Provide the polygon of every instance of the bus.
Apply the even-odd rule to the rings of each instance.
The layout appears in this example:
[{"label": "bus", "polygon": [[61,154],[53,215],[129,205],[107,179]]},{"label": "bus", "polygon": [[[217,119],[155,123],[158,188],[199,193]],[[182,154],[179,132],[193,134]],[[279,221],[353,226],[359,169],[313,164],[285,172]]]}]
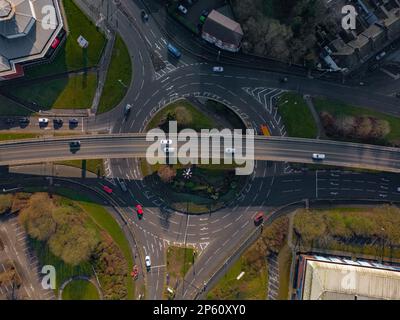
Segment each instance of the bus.
[{"label": "bus", "polygon": [[169,53],[170,53],[175,57],[179,59],[180,58],[182,54],[181,53],[176,47],[169,43],[168,42],[167,48]]},{"label": "bus", "polygon": [[261,131],[264,136],[271,136],[271,134],[269,128],[265,125],[261,125]]}]

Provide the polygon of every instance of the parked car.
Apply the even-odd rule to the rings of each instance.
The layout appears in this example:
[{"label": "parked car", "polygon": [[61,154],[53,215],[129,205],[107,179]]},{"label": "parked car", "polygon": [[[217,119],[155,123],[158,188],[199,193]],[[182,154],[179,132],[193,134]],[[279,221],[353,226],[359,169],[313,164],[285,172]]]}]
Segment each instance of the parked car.
[{"label": "parked car", "polygon": [[327,157],[325,156],[327,155],[323,154],[314,153],[312,156],[313,160],[323,160]]},{"label": "parked car", "polygon": [[257,227],[259,225],[263,222],[264,218],[264,213],[262,212],[258,212],[254,218],[254,223]]},{"label": "parked car", "polygon": [[49,123],[49,119],[47,118],[39,118],[38,121],[40,126],[47,126]]},{"label": "parked car", "polygon": [[221,66],[214,66],[213,68],[213,72],[215,72],[219,73],[224,72],[224,68]]},{"label": "parked car", "polygon": [[151,260],[150,256],[146,256],[145,259],[145,263],[147,271],[150,271],[151,267]]},{"label": "parked car", "polygon": [[377,61],[380,61],[385,55],[386,57],[386,52],[384,51],[380,53],[375,57]]},{"label": "parked car", "polygon": [[187,8],[182,5],[179,5],[178,8],[178,12],[179,10],[182,14],[186,15],[188,12]]},{"label": "parked car", "polygon": [[80,123],[79,122],[78,120],[74,118],[75,119],[70,119],[69,122],[70,125],[72,126],[76,126]]},{"label": "parked car", "polygon": [[53,123],[57,126],[62,126],[63,124],[63,120],[59,118],[57,118],[53,120]]},{"label": "parked car", "polygon": [[202,9],[201,16],[207,17],[209,15],[210,11],[211,10],[205,9],[203,11]]},{"label": "parked car", "polygon": [[113,192],[113,190],[109,187],[105,185],[102,187],[103,191],[104,191],[108,194],[112,194]]},{"label": "parked car", "polygon": [[26,117],[21,118],[19,119],[19,123],[23,125],[25,124],[29,124],[30,123],[30,119]]},{"label": "parked car", "polygon": [[225,151],[225,153],[230,154],[235,154],[236,153],[236,149],[232,148],[226,148]]}]

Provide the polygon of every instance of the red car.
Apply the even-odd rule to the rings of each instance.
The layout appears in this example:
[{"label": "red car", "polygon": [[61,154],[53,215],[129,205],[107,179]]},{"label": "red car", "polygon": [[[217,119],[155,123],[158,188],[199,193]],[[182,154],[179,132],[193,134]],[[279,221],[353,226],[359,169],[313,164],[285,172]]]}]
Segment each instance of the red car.
[{"label": "red car", "polygon": [[104,185],[103,188],[104,191],[108,194],[112,194],[113,192],[113,190],[109,187]]},{"label": "red car", "polygon": [[138,204],[137,206],[136,204],[136,211],[138,215],[140,218],[143,217],[143,212],[144,214],[142,206]]},{"label": "red car", "polygon": [[256,226],[260,225],[263,222],[264,218],[264,214],[263,212],[259,212],[254,218],[254,222]]}]

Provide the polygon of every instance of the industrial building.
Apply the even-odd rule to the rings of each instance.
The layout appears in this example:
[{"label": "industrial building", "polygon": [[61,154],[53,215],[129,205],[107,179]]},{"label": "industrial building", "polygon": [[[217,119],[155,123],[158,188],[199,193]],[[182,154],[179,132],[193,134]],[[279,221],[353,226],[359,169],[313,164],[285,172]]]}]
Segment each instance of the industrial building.
[{"label": "industrial building", "polygon": [[400,299],[400,266],[380,263],[376,261],[366,260],[353,260],[341,257],[310,255],[299,255],[297,261],[294,287],[296,288],[294,295],[294,299],[301,300],[395,300]]}]

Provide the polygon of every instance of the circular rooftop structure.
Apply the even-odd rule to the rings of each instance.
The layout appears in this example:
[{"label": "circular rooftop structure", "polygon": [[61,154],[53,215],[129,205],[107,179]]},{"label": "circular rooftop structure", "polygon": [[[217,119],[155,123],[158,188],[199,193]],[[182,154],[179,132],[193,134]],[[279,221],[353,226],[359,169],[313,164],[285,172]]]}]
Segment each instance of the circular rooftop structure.
[{"label": "circular rooftop structure", "polygon": [[13,12],[13,7],[10,2],[11,1],[5,0],[0,0],[0,21],[3,20],[7,20],[11,18],[12,18],[14,11]]}]

